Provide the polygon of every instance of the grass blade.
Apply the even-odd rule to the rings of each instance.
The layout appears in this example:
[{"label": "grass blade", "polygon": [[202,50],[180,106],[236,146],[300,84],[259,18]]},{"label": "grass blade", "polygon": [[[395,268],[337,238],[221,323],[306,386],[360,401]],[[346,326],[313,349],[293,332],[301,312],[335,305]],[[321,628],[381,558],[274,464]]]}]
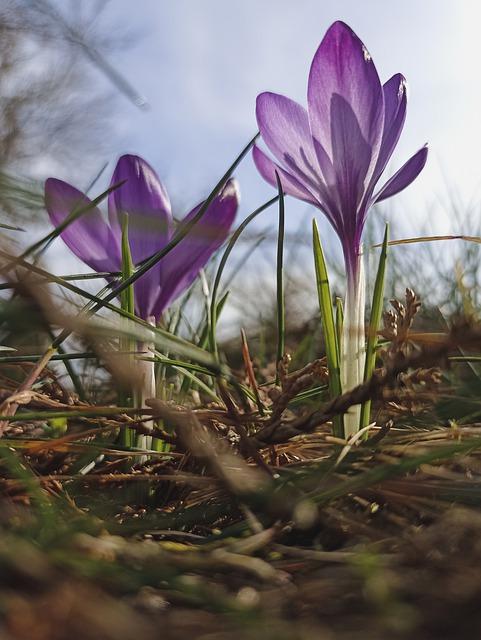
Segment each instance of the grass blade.
[{"label": "grass blade", "polygon": [[17,226],[12,226],[4,223],[0,223],[0,228],[3,229],[13,231],[19,231],[23,232],[26,230]]},{"label": "grass blade", "polygon": [[284,286],[283,265],[284,245],[285,223],[285,214],[284,195],[279,175],[276,170],[276,177],[279,200],[279,212],[278,235],[277,248],[276,277],[277,285],[276,291],[277,305],[277,329],[278,333],[277,340],[276,381],[276,385],[279,383],[278,366],[284,356],[285,348],[285,309]]},{"label": "grass blade", "polygon": [[[384,287],[387,253],[389,238],[389,229],[387,223],[385,231],[375,283],[372,302],[366,349],[366,353],[364,377],[365,382],[372,376],[375,367],[376,355],[378,340],[378,332],[383,310]],[[370,399],[361,405],[360,429],[369,424],[371,407]]]},{"label": "grass blade", "polygon": [[[129,243],[128,228],[129,219],[127,214],[122,215],[121,228],[122,232],[121,241],[122,273],[122,281],[128,279],[134,271],[134,266]],[[120,298],[121,308],[130,314],[135,315],[134,289],[132,285],[122,291]],[[135,431],[126,427],[122,427],[120,437],[122,446],[127,447],[131,447],[135,441]],[[135,341],[128,335],[124,334],[120,336],[120,350],[129,352],[135,350]],[[121,389],[119,393],[119,404],[128,406],[133,402],[134,394],[132,390]],[[133,369],[133,357],[128,354],[126,364],[129,369]]]},{"label": "grass blade", "polygon": [[[156,337],[156,343],[163,348],[169,349],[180,355],[202,363],[216,371],[219,371],[219,366],[209,352],[193,344],[158,327],[154,328],[148,323],[120,307],[104,302],[100,297],[90,293],[79,287],[34,265],[19,259],[19,266],[40,276],[43,280],[52,282],[95,303],[102,303],[102,306],[120,316],[129,320],[128,326],[120,329],[116,324],[108,330],[129,333],[140,341],[145,341],[145,330],[148,329],[150,336],[153,332]],[[63,341],[61,334],[52,344],[52,349],[56,350]],[[0,256],[10,259],[12,255],[0,249]],[[137,326],[137,332],[132,326]]]},{"label": "grass blade", "polygon": [[[338,342],[331,295],[326,264],[316,222],[317,221],[313,220],[313,245],[315,268],[319,302],[321,317],[329,374],[329,390],[331,399],[341,394],[339,346]],[[342,416],[336,416],[333,421],[333,428],[334,434],[338,437],[344,437],[344,429]]]},{"label": "grass blade", "polygon": [[[124,214],[122,220],[122,235],[121,244],[122,266],[122,281],[127,280],[134,272],[135,267],[133,263],[129,244],[128,233],[128,216]],[[121,292],[121,308],[131,314],[135,314],[134,290],[132,285],[130,285]],[[131,344],[122,346],[125,350],[131,350]]]},{"label": "grass blade", "polygon": [[210,348],[213,353],[217,354],[216,334],[217,310],[217,303],[216,301],[222,275],[228,259],[238,239],[244,230],[252,220],[278,200],[278,195],[259,207],[247,217],[243,221],[232,235],[221,258],[212,289],[210,315],[211,313],[210,328]]},{"label": "grass blade", "polygon": [[338,351],[338,357],[340,362],[342,351],[342,341],[344,318],[343,300],[337,296],[336,301],[336,315],[335,319],[336,325],[336,331]]}]

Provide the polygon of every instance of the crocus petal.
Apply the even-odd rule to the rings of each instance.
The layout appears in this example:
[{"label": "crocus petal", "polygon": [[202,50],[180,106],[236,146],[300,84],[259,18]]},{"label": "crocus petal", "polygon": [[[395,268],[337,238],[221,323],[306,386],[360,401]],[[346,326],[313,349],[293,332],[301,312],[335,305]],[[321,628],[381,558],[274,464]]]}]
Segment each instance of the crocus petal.
[{"label": "crocus petal", "polygon": [[[210,258],[226,240],[236,215],[239,201],[239,193],[237,183],[233,180],[229,180],[201,218],[180,242],[165,257],[161,262],[163,273],[163,283],[160,294],[156,302],[154,314],[158,319],[169,304],[189,287]],[[187,224],[198,212],[203,203],[201,203],[190,212],[182,223]]]},{"label": "crocus petal", "polygon": [[327,214],[339,227],[341,218],[332,187],[336,181],[336,177],[332,164],[325,151],[316,140],[316,150],[315,151],[307,112],[301,105],[279,94],[265,92],[258,96],[256,104],[256,115],[259,128],[263,141],[289,175],[293,177],[304,190],[311,194]]},{"label": "crocus petal", "polygon": [[121,219],[124,214],[128,214],[129,236],[129,241],[133,262],[137,264],[149,257],[165,245],[170,239],[172,231],[172,219],[170,202],[166,191],[152,167],[143,159],[134,155],[124,155],[118,161],[111,180],[111,186],[123,182],[120,187],[114,190],[109,196],[109,217],[111,226],[120,239]]},{"label": "crocus petal", "polygon": [[363,196],[363,186],[373,172],[381,141],[384,113],[382,87],[374,63],[362,42],[348,26],[341,22],[336,22],[329,28],[314,57],[310,71],[308,85],[308,111],[312,134],[319,145],[315,145],[321,167],[325,161],[322,153],[323,149],[330,158],[335,169],[342,208],[345,213],[356,208]]},{"label": "crocus petal", "polygon": [[378,74],[370,55],[362,42],[357,36],[345,23],[338,21],[329,28],[313,59],[308,80],[308,109],[312,133],[332,157],[331,118],[337,116],[333,110],[333,97],[338,96],[349,104],[359,125],[360,131],[365,141],[374,148],[381,137],[383,122],[383,93]]},{"label": "crocus petal", "polygon": [[[167,244],[172,234],[172,219],[170,201],[165,189],[153,168],[143,159],[134,155],[124,155],[118,161],[111,180],[111,185],[123,183],[109,195],[109,219],[117,237],[120,242],[122,216],[127,214],[129,243],[133,262],[137,265],[157,252]],[[141,318],[146,319],[151,316],[160,293],[162,282],[162,266],[159,262],[153,267],[134,284],[134,291],[136,312]]]},{"label": "crocus petal", "polygon": [[66,182],[53,178],[48,178],[45,184],[45,204],[52,224],[57,228],[74,211],[78,211],[87,207],[91,207],[81,214],[78,219],[69,224],[61,233],[61,237],[74,254],[94,270],[99,272],[110,271],[119,271],[121,262],[118,245],[111,230],[104,220],[98,208],[93,205],[87,196]]},{"label": "crocus petal", "polygon": [[375,174],[375,179],[381,175],[385,168],[397,144],[403,128],[406,116],[407,97],[406,86],[406,80],[402,74],[396,74],[383,85],[385,115],[382,139]]},{"label": "crocus petal", "polygon": [[155,308],[156,302],[160,294],[163,275],[161,260],[157,264],[152,267],[134,283],[134,288],[135,310],[136,315],[146,320],[155,315]]},{"label": "crocus petal", "polygon": [[400,192],[412,183],[422,170],[426,163],[428,151],[427,146],[424,146],[414,155],[390,178],[373,198],[373,203],[382,201]]},{"label": "crocus petal", "polygon": [[276,93],[264,92],[257,97],[256,108],[256,116],[260,132],[263,140],[284,169],[296,177],[308,190],[313,191],[317,190],[319,182],[323,180],[319,170],[319,166],[314,149],[312,139],[307,111],[301,105],[290,99]]},{"label": "crocus petal", "polygon": [[277,171],[280,176],[284,193],[305,201],[315,206],[319,207],[319,203],[313,195],[299,181],[299,180],[274,162],[256,146],[253,147],[253,156],[254,162],[259,172],[268,183],[277,188],[277,182],[275,172]]},{"label": "crocus petal", "polygon": [[256,146],[253,147],[253,158],[256,166],[259,172],[266,181],[277,189],[276,170],[279,175],[284,193],[306,202],[323,211],[329,221],[338,234],[342,228],[343,221],[338,209],[331,203],[332,199],[327,196],[326,199],[330,204],[326,204],[321,198],[321,193],[318,199],[292,175],[283,169],[269,158]]}]

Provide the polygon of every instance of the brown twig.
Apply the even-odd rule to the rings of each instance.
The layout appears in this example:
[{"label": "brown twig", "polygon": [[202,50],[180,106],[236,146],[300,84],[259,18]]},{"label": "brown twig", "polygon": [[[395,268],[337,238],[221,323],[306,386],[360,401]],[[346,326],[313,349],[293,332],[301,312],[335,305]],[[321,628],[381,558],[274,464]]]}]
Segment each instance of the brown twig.
[{"label": "brown twig", "polygon": [[394,383],[399,375],[410,368],[429,367],[446,364],[448,355],[457,348],[479,346],[481,342],[481,327],[468,325],[464,323],[452,327],[451,331],[441,340],[425,345],[415,352],[407,355],[399,351],[393,359],[388,368],[374,372],[370,380],[335,398],[326,404],[321,410],[315,411],[303,417],[287,422],[280,421],[263,427],[256,435],[251,437],[251,441],[260,448],[273,444],[284,442],[299,435],[311,432],[337,415],[345,413],[350,407],[382,396],[384,388]]}]

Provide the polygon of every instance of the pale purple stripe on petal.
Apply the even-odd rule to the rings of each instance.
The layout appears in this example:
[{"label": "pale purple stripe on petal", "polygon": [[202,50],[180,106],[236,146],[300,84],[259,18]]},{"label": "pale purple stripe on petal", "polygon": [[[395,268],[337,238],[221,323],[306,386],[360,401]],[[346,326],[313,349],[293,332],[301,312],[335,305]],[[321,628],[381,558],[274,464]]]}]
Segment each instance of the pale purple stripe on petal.
[{"label": "pale purple stripe on petal", "polygon": [[301,105],[290,99],[275,93],[265,92],[258,96],[256,104],[256,115],[259,128],[263,141],[284,169],[294,176],[311,191],[317,190],[319,183],[323,181],[312,140],[307,111]]},{"label": "pale purple stripe on petal", "polygon": [[305,201],[317,207],[320,206],[318,201],[308,189],[303,186],[299,180],[274,162],[263,152],[256,146],[253,147],[253,156],[254,162],[259,172],[264,179],[273,186],[277,188],[277,182],[275,172],[277,171],[281,179],[284,193]]}]

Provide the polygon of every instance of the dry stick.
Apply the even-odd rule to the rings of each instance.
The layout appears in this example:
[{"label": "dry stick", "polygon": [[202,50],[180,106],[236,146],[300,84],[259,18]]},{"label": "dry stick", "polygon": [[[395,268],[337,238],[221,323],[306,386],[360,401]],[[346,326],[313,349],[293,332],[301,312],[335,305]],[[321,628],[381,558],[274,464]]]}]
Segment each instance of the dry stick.
[{"label": "dry stick", "polygon": [[259,391],[251,357],[246,334],[244,329],[241,327],[242,354],[245,368],[249,383],[254,393],[258,409],[261,416],[264,415],[264,408],[261,401]]},{"label": "dry stick", "polygon": [[338,396],[328,403],[320,410],[287,423],[279,421],[260,430],[256,435],[249,438],[250,443],[259,448],[284,442],[294,437],[311,432],[321,425],[331,420],[335,416],[346,412],[350,407],[375,398],[382,394],[384,387],[394,382],[397,376],[411,367],[432,366],[439,364],[446,359],[450,352],[458,347],[479,346],[481,342],[481,326],[474,327],[464,324],[453,327],[449,334],[445,335],[444,340],[438,340],[432,345],[423,347],[416,353],[409,356],[400,353],[389,368],[374,373],[370,380],[345,393]]},{"label": "dry stick", "polygon": [[[27,390],[31,387],[48,363],[57,350],[49,348],[38,362],[33,368],[25,379],[16,390],[14,394],[17,394]],[[13,416],[16,412],[19,405],[13,401],[6,409],[4,413],[8,416]],[[0,437],[1,437],[9,421],[0,421]]]},{"label": "dry stick", "polygon": [[266,473],[260,473],[259,469],[248,465],[244,459],[234,453],[226,443],[215,437],[207,428],[200,424],[192,411],[184,410],[180,411],[157,399],[147,401],[164,420],[172,425],[175,429],[180,442],[197,460],[206,465],[221,482],[228,492],[239,497],[243,494],[250,493],[255,494],[262,490],[269,481]]},{"label": "dry stick", "polygon": [[163,439],[167,438],[167,441],[172,444],[176,443],[177,439],[173,436],[160,429],[156,429],[152,430],[149,426],[145,426],[141,423],[154,421],[162,418],[153,414],[144,419],[115,421],[115,423],[86,430],[79,433],[71,434],[47,441],[48,442],[33,443],[28,452],[31,454],[37,454],[42,451],[55,449],[71,443],[77,444],[80,440],[118,429],[122,426],[126,426],[133,429],[140,435],[152,435]]},{"label": "dry stick", "polygon": [[241,421],[237,419],[239,414],[237,409],[229,394],[223,379],[219,378],[218,383],[219,393],[227,408],[227,412],[234,421],[234,428],[239,436],[241,445],[241,449],[244,449],[246,454],[252,458],[262,470],[272,477],[274,474],[259,452],[257,447],[255,447],[248,436],[245,428]]}]

